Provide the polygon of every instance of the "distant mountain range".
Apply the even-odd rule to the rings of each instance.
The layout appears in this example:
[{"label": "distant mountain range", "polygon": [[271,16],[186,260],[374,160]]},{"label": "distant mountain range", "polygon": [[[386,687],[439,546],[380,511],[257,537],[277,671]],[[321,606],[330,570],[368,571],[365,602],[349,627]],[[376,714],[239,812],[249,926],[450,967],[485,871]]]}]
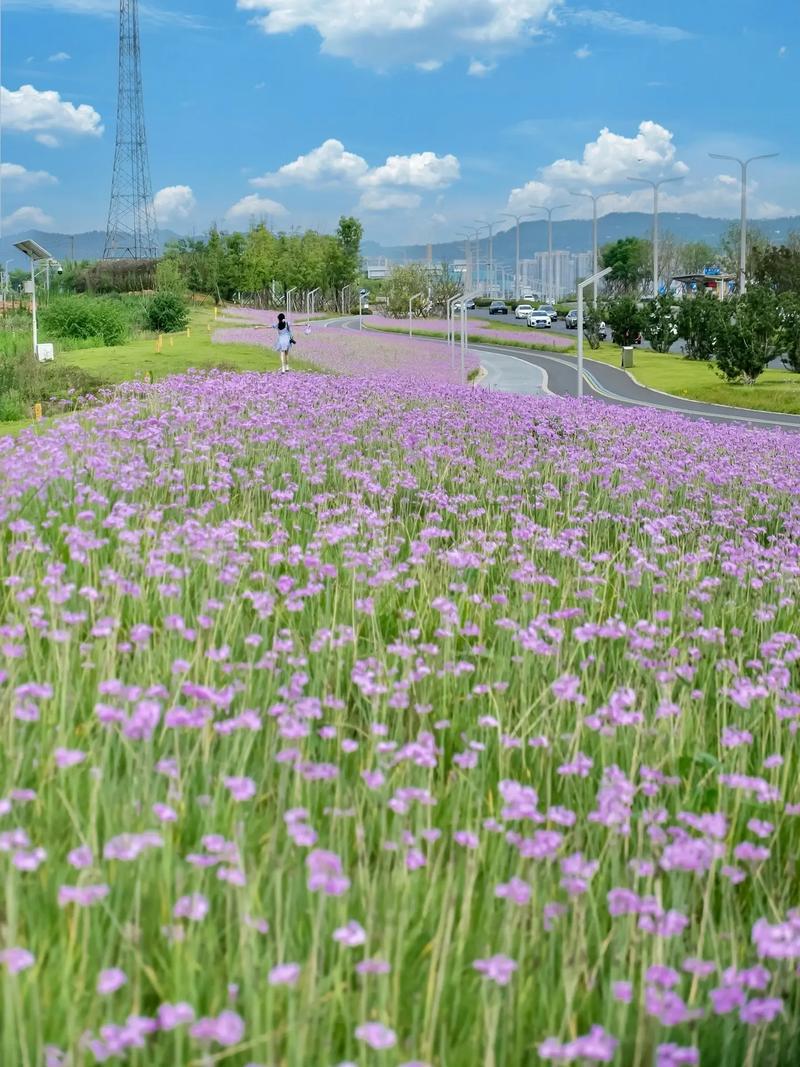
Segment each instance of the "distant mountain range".
[{"label": "distant mountain range", "polygon": [[[9,236],[4,236],[0,241],[0,261],[10,260],[9,269],[24,268],[28,266],[28,259],[14,247],[16,242],[26,239],[32,239],[41,245],[56,259],[63,262],[71,260],[96,260],[102,258],[105,245],[105,232],[96,230],[72,235],[33,230]],[[167,242],[178,239],[179,235],[169,230],[158,230],[156,236],[159,254]]]},{"label": "distant mountain range", "polygon": [[[13,247],[16,242],[27,238],[37,241],[58,260],[96,260],[102,258],[106,233],[97,230],[71,235],[34,230],[0,238],[0,265],[9,259],[11,269],[27,266],[27,259]],[[715,248],[733,220],[705,217],[695,214],[662,212],[659,217],[660,231],[682,241],[703,241]],[[645,213],[611,213],[600,218],[598,225],[599,241],[601,245],[626,236],[649,237],[652,227],[652,216]],[[591,220],[553,220],[553,248],[573,252],[587,251],[591,246]],[[427,245],[387,246],[366,239],[362,244],[362,254],[367,257],[384,256],[396,262],[426,259]],[[547,226],[544,220],[524,221],[521,226],[521,256],[527,258],[547,248]],[[750,226],[761,230],[775,243],[783,243],[792,231],[800,231],[800,215],[766,220],[752,220]],[[494,257],[496,262],[513,263],[515,256],[515,234],[513,225],[509,228],[504,227],[494,238]],[[432,258],[436,262],[463,258],[464,250],[463,240],[432,244]],[[178,239],[181,235],[169,230],[158,230],[157,240],[160,253],[166,243]]]},{"label": "distant mountain range", "polygon": [[[659,216],[660,234],[669,234],[679,241],[703,241],[716,248],[734,220],[705,217],[694,214],[662,212]],[[628,236],[649,237],[652,232],[652,215],[644,213],[611,213],[598,219],[598,238],[600,245]],[[553,221],[553,249],[575,252],[587,251],[592,245],[591,219]],[[397,262],[426,259],[426,245],[386,246],[367,240],[362,243],[362,254],[367,257],[384,256]],[[530,258],[533,254],[547,249],[547,224],[545,220],[524,221],[520,228],[521,258]],[[792,230],[800,232],[800,215],[766,220],[753,220],[749,225],[762,231],[775,243],[784,243]],[[515,258],[516,238],[514,225],[509,229],[504,221],[501,232],[495,234],[493,248],[495,261],[512,264]],[[464,257],[464,241],[432,244],[433,262],[450,261]]]}]

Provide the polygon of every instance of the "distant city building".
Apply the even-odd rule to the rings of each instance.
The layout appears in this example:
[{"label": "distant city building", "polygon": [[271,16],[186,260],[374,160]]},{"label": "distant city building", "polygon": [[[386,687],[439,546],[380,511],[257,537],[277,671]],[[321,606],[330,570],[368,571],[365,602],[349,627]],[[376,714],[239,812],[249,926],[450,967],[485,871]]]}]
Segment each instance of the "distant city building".
[{"label": "distant city building", "polygon": [[389,274],[391,268],[391,264],[387,257],[382,257],[367,257],[364,261],[364,269],[368,279],[378,280],[386,278]]},{"label": "distant city building", "polygon": [[577,281],[590,275],[592,266],[592,252],[573,253],[562,250],[553,250],[551,262],[549,252],[538,252],[531,258],[520,260],[520,287],[526,289],[532,289],[536,296],[543,299],[547,294],[558,300],[573,294],[576,290]]}]

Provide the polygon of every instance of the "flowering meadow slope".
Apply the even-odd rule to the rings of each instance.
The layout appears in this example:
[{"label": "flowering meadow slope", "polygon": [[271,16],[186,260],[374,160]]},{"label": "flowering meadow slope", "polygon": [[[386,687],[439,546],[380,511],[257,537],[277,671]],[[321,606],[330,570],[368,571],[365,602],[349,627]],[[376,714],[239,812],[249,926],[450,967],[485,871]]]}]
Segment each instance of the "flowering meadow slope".
[{"label": "flowering meadow slope", "polygon": [[111,405],[0,444],[0,876],[0,1063],[11,1065],[187,1065],[519,1067],[540,1063],[785,1065],[798,1062],[800,771],[796,730],[799,719],[800,470],[797,437],[544,398],[516,398],[394,377],[216,374],[130,388]]},{"label": "flowering meadow slope", "polygon": [[[294,332],[297,342],[290,352],[290,363],[296,359],[337,374],[411,377],[422,381],[457,384],[461,378],[460,352],[452,354],[442,341],[413,339],[399,334],[371,332],[313,325],[309,334],[295,325]],[[259,324],[216,329],[211,340],[221,346],[221,354],[226,343],[245,343],[274,347],[275,333]],[[465,358],[465,376],[474,373],[480,366],[476,352],[468,351]]]}]

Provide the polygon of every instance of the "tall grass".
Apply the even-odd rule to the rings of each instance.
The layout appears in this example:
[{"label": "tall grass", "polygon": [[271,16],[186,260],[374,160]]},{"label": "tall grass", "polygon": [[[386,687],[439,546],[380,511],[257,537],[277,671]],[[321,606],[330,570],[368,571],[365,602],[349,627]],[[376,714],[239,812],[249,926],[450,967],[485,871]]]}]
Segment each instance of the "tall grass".
[{"label": "tall grass", "polygon": [[401,378],[213,374],[133,387],[113,404],[0,448],[0,616],[0,871],[5,882],[0,915],[0,1061],[11,1066],[124,1061],[136,1067],[371,1064],[516,1067],[551,1059],[638,1065],[690,1063],[782,1066],[798,1061],[797,919],[798,783],[798,440],[790,435],[693,424],[675,417],[545,399],[504,397]]}]

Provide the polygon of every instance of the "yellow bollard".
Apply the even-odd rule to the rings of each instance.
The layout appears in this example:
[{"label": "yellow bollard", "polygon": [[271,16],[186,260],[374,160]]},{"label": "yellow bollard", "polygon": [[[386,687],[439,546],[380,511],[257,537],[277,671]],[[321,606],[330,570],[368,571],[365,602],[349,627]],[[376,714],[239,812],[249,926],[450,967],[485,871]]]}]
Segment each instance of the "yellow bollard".
[{"label": "yellow bollard", "polygon": [[207,323],[207,332],[210,333],[212,328],[211,325],[211,323]]},{"label": "yellow bollard", "polygon": [[174,347],[174,340],[172,336],[170,336],[169,339],[169,345],[171,348]]},{"label": "yellow bollard", "polygon": [[36,402],[33,408],[34,417],[35,421],[40,421],[42,418],[42,407],[41,403]]},{"label": "yellow bollard", "polygon": [[214,319],[217,320],[218,314],[218,310],[216,306],[214,308]]},{"label": "yellow bollard", "polygon": [[158,337],[155,342],[155,351],[157,354],[161,353],[163,345],[163,341],[161,337]]},{"label": "yellow bollard", "polygon": [[186,329],[186,334],[187,338],[190,338],[191,336],[191,329],[192,328],[188,327]]}]

